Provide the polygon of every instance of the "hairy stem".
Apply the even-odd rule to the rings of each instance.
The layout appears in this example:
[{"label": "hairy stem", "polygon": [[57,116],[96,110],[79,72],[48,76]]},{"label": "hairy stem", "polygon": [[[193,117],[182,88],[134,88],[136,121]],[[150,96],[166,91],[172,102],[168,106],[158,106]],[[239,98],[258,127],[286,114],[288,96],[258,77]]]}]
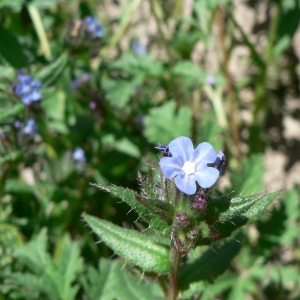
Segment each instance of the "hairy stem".
[{"label": "hairy stem", "polygon": [[181,260],[181,256],[180,254],[174,245],[172,245],[171,252],[171,256],[172,268],[171,272],[169,276],[169,287],[168,300],[176,300],[178,295],[179,289],[178,291],[179,285],[179,267]]}]

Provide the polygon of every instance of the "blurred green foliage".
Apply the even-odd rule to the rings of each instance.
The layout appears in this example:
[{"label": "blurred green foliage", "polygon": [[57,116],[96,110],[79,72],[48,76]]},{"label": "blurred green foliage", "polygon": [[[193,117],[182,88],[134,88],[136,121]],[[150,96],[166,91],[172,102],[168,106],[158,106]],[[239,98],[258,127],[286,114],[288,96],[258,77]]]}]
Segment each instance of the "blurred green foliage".
[{"label": "blurred green foliage", "polygon": [[[189,9],[184,1],[69,1],[47,0],[1,0],[0,5],[0,277],[0,299],[164,299],[164,276],[158,278],[128,264],[123,268],[122,258],[107,259],[113,254],[104,244],[95,244],[95,239],[81,218],[83,211],[124,227],[132,226],[142,232],[147,226],[125,202],[118,202],[108,193],[99,191],[88,183],[114,184],[138,191],[137,173],[148,170],[143,157],[159,160],[153,147],[159,142],[166,144],[179,135],[190,136],[195,143],[209,141],[217,150],[223,149],[227,158],[226,172],[227,185],[213,188],[216,195],[233,193],[237,197],[261,192],[265,187],[263,162],[268,148],[284,149],[290,166],[299,161],[299,140],[292,141],[295,149],[289,151],[290,142],[283,135],[283,117],[293,114],[288,110],[287,99],[299,97],[299,63],[295,48],[300,12],[300,5],[298,0],[254,1],[195,0]],[[213,248],[199,247],[186,257],[187,264],[181,269],[182,299],[300,299],[300,261],[299,242],[300,210],[299,185],[290,190],[282,192],[276,203],[255,224],[251,224],[246,231],[216,244]],[[26,106],[15,92],[20,70],[42,82],[42,99]],[[104,28],[103,38],[97,38],[89,35],[84,19],[92,14]],[[246,15],[252,15],[252,31],[240,21],[241,6]],[[28,133],[25,129],[29,118],[34,118],[38,127],[38,134]],[[236,52],[241,46],[247,54],[233,66],[242,70],[231,69],[230,61],[239,58]],[[135,39],[146,47],[145,53],[137,53],[131,45]],[[76,159],[73,154],[77,146],[84,150],[84,159]],[[163,255],[166,241],[159,241],[159,255]],[[145,231],[145,240],[158,242],[155,233],[148,239]],[[151,225],[162,226],[157,220],[148,220]],[[271,128],[278,130],[277,137],[273,138]],[[164,273],[168,269],[165,265],[159,272]],[[227,260],[222,265],[222,254]],[[207,79],[213,75],[214,83]],[[249,118],[242,118],[245,111]]]}]

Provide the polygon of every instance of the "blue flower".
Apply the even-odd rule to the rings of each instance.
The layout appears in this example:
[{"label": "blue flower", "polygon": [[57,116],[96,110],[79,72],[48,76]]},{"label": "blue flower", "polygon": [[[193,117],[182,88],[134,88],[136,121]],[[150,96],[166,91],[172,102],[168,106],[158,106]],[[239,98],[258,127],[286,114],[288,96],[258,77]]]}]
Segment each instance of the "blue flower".
[{"label": "blue flower", "polygon": [[41,81],[37,80],[33,80],[33,78],[32,77],[28,75],[24,75],[22,71],[18,73],[18,78],[19,84],[18,84],[14,87],[14,91],[17,96],[19,96],[24,104],[29,105],[33,102],[40,100],[42,97],[40,90],[41,86],[42,86]]},{"label": "blue flower", "polygon": [[38,127],[34,119],[32,118],[30,118],[25,125],[25,127],[23,129],[23,133],[25,133],[25,134],[34,136],[35,135],[38,133]]},{"label": "blue flower", "polygon": [[85,72],[83,73],[75,79],[72,81],[71,85],[73,89],[78,89],[85,84],[91,79],[91,73]]},{"label": "blue flower", "polygon": [[137,41],[134,41],[132,44],[132,48],[135,53],[139,55],[145,54],[147,51],[147,50],[146,46]]},{"label": "blue flower", "polygon": [[76,147],[73,152],[72,154],[72,158],[76,161],[78,162],[85,163],[86,161],[85,153],[83,149],[80,147]]},{"label": "blue flower", "polygon": [[160,165],[162,172],[167,179],[174,178],[174,181],[178,189],[188,195],[192,195],[195,194],[197,189],[196,182],[203,188],[209,188],[216,182],[220,174],[218,170],[214,167],[209,167],[208,164],[215,162],[217,157],[216,152],[211,144],[204,142],[198,145],[197,149],[194,149],[192,142],[188,137],[179,137],[170,142],[168,146],[172,157],[162,157],[159,164]]},{"label": "blue flower", "polygon": [[94,36],[94,37],[98,38],[102,38],[103,36],[104,31],[104,27],[98,23],[97,19],[91,16],[89,16],[85,18],[86,30],[86,31]]},{"label": "blue flower", "polygon": [[208,77],[207,75],[206,81],[205,79],[206,84],[211,85],[215,85],[216,84],[216,80],[214,76],[210,75]]}]

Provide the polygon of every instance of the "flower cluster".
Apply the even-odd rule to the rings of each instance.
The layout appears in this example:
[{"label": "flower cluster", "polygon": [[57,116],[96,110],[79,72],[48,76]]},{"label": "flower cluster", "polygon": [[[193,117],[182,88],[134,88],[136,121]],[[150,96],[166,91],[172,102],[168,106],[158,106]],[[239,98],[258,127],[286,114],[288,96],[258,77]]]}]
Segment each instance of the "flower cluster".
[{"label": "flower cluster", "polygon": [[97,19],[91,16],[89,16],[84,19],[85,29],[86,27],[86,32],[96,38],[102,38],[104,33],[104,27],[98,23]]},{"label": "flower cluster", "polygon": [[20,97],[22,101],[25,105],[29,105],[33,102],[40,100],[42,97],[40,90],[42,84],[40,80],[33,80],[32,76],[26,75],[22,73],[24,72],[19,72],[17,76],[18,78],[19,84],[15,85],[14,87],[14,91],[16,95]]},{"label": "flower cluster", "polygon": [[222,151],[217,155],[212,145],[206,142],[199,144],[195,150],[192,143],[192,141],[186,137],[179,137],[170,142],[168,146],[164,146],[160,144],[157,148],[165,153],[166,149],[169,149],[161,159],[159,164],[165,177],[169,179],[174,178],[174,181],[178,189],[188,195],[192,195],[196,193],[197,187],[196,182],[203,188],[210,188],[218,179],[224,163],[224,155]]}]

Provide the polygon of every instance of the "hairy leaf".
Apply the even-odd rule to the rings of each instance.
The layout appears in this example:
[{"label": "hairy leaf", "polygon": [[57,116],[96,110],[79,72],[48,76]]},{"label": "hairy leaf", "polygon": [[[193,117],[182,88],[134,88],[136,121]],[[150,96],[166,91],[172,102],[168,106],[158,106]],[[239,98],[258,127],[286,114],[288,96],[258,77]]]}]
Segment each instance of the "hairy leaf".
[{"label": "hairy leaf", "polygon": [[148,236],[144,236],[136,231],[132,230],[124,229],[109,222],[84,214],[83,218],[92,229],[108,246],[114,250],[114,252],[121,256],[127,261],[137,266],[145,271],[154,272],[161,274],[166,273],[170,271],[171,265],[169,258],[169,252],[167,248],[157,243]]},{"label": "hairy leaf", "polygon": [[169,235],[172,229],[164,220],[162,220],[160,216],[155,214],[142,202],[137,201],[135,191],[121,187],[115,186],[103,186],[99,184],[92,184],[92,185],[101,189],[109,192],[118,197],[122,199],[141,215],[145,220],[149,222],[149,226],[160,231],[162,234]]},{"label": "hairy leaf", "polygon": [[250,208],[261,200],[267,193],[261,193],[256,195],[247,197],[236,197],[232,198],[226,197],[220,197],[216,199],[211,199],[208,201],[207,212],[206,218],[209,223],[210,219],[215,220],[216,218],[221,221],[227,220],[234,216],[243,216]]},{"label": "hairy leaf", "polygon": [[[196,246],[203,245],[210,245],[216,240],[221,240],[231,235],[234,231],[247,223],[247,222],[256,218],[267,208],[270,203],[276,199],[280,192],[276,192],[268,194],[260,194],[255,196],[249,197],[223,198],[219,198],[208,202],[206,221],[211,229],[210,235],[198,238],[195,244]],[[231,206],[230,200],[233,200],[233,209]],[[225,199],[224,204],[218,200]],[[243,198],[247,203],[243,206]]]}]

